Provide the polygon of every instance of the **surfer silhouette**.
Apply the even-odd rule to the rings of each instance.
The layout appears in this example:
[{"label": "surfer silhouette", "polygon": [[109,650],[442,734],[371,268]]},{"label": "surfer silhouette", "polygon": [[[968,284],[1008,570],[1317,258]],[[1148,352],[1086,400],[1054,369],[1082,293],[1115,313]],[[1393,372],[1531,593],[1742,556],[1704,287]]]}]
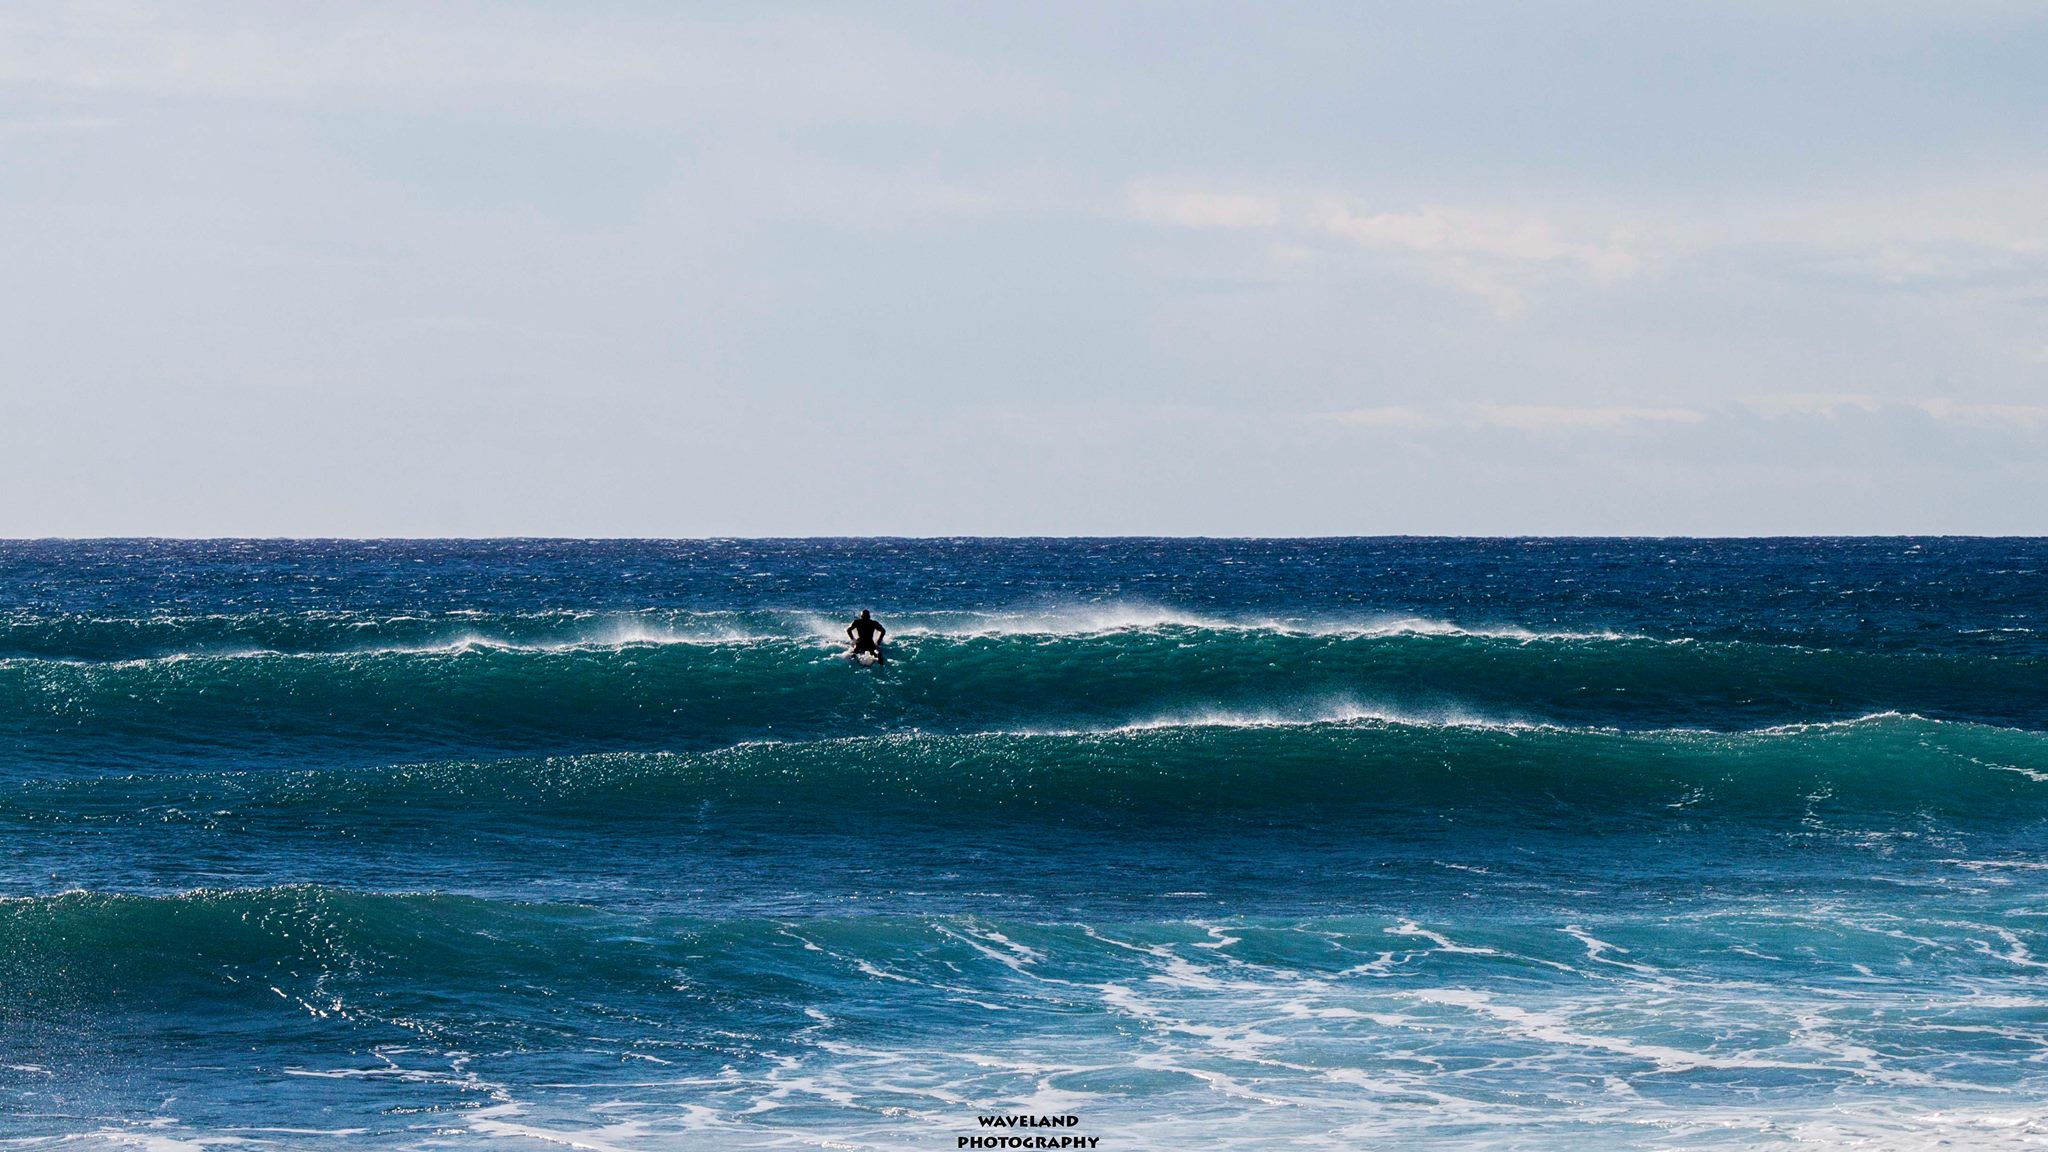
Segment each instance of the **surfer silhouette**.
[{"label": "surfer silhouette", "polygon": [[853,645],[851,654],[857,656],[870,653],[880,659],[882,655],[879,645],[881,638],[886,635],[886,628],[877,621],[872,619],[868,610],[862,610],[857,618],[850,623],[846,632]]}]

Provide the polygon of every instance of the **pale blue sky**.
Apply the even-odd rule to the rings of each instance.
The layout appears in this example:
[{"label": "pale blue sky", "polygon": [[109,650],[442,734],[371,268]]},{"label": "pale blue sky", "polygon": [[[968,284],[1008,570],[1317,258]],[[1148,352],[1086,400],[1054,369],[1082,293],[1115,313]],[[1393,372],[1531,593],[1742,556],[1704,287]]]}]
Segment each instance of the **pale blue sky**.
[{"label": "pale blue sky", "polygon": [[472,535],[2048,532],[2048,8],[2038,4],[1498,4],[678,5],[578,4],[22,4],[0,15],[0,534]]}]

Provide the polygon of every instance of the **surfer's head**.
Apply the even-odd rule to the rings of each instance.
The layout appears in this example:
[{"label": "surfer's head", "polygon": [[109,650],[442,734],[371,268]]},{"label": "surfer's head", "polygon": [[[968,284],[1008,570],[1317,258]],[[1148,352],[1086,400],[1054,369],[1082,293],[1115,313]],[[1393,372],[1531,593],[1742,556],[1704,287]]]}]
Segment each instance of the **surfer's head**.
[{"label": "surfer's head", "polygon": [[861,619],[867,619],[871,616],[869,610],[863,609],[859,614]]}]

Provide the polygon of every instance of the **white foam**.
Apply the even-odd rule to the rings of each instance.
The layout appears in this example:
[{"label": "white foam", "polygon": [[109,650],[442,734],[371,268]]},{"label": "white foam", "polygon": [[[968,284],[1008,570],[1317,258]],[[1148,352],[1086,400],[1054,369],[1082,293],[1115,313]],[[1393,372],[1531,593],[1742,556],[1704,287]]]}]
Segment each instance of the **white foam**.
[{"label": "white foam", "polygon": [[[1552,978],[1511,941],[1550,951],[1563,941],[1551,933],[1500,933],[1492,949],[1458,941],[1459,930],[1411,918],[1270,923],[1180,921],[1125,926],[1039,925],[1024,929],[970,917],[938,917],[927,930],[961,948],[886,947],[869,955],[789,949],[809,963],[946,978],[929,986],[978,993],[973,1002],[1006,1012],[995,1044],[963,1043],[948,1029],[866,1032],[862,1009],[806,1004],[810,1024],[697,1076],[609,1078],[532,1087],[572,1089],[575,1102],[487,1107],[467,1117],[470,1143],[539,1142],[597,1152],[678,1148],[950,1147],[978,1112],[1077,1114],[1085,1132],[1135,1152],[1204,1146],[1349,1148],[1451,1145],[1483,1149],[1604,1146],[1724,1148],[1854,1146],[1906,1149],[2038,1147],[2048,1127],[2026,1103],[2039,1095],[2031,1064],[2010,1087],[1923,1052],[1923,1039],[1968,1029],[2011,1039],[2014,1053],[2039,1044],[2038,997],[1997,994],[2032,987],[2021,970],[1933,997],[1917,986],[1825,976],[1816,984],[1728,981],[1689,960],[1666,973],[1654,968],[1649,944],[1630,954],[1588,922],[1548,925],[1585,949],[1585,960]],[[1328,943],[1334,951],[1297,969],[1231,954],[1308,956],[1301,947],[1268,948],[1277,932]],[[1346,951],[1375,949],[1394,937],[1408,964],[1342,967]],[[1968,954],[1973,938],[2010,954],[1995,928],[1956,923],[1950,950]],[[1841,920],[1828,906],[1790,914],[1831,938]],[[857,994],[895,1003],[920,993],[894,982]],[[1696,1076],[1658,1092],[1659,1077]],[[1759,1081],[1774,1086],[1763,1104],[1752,1094]]]},{"label": "white foam", "polygon": [[1568,924],[1558,930],[1578,941],[1585,947],[1588,961],[1611,965],[1645,976],[1658,977],[1662,975],[1654,968],[1637,963],[1608,959],[1608,953],[1628,955],[1629,949],[1596,938],[1576,924]]},{"label": "white foam", "polygon": [[[1497,1027],[1560,1052],[1576,1050],[1602,1052],[1651,1063],[1659,1072],[1668,1073],[1708,1069],[1741,1070],[1787,1070],[1824,1073],[1836,1067],[1828,1063],[1777,1059],[1751,1052],[1727,1055],[1695,1051],[1613,1035],[1600,1034],[1573,1027],[1566,1015],[1555,1011],[1533,1010],[1502,1002],[1492,992],[1458,987],[1419,990],[1410,995],[1424,1003],[1461,1008],[1483,1015]],[[1927,1088],[1944,1086],[1940,1080],[1914,1070],[1879,1066],[1876,1052],[1866,1049],[1844,1052],[1835,1053],[1853,1057],[1863,1075],[1880,1083]]]},{"label": "white foam", "polygon": [[1435,946],[1435,950],[1445,953],[1488,956],[1498,955],[1498,951],[1492,948],[1458,945],[1439,933],[1422,927],[1413,920],[1402,920],[1394,926],[1383,929],[1385,934],[1426,939]]},{"label": "white foam", "polygon": [[1840,720],[1798,722],[1769,726],[1751,730],[1756,735],[1790,735],[1837,730],[1843,730],[1901,721],[1910,721],[1931,724],[1940,724],[1944,722],[1930,719],[1916,713],[1885,710]]},{"label": "white foam", "polygon": [[[987,636],[1095,636],[1121,632],[1177,630],[1348,638],[1411,636],[1467,637],[1524,641],[1630,641],[1685,642],[1608,629],[1574,630],[1532,628],[1511,624],[1468,624],[1412,615],[1377,613],[1345,613],[1318,615],[1280,615],[1253,613],[1227,616],[1201,613],[1138,602],[1125,601],[1002,611],[915,614],[892,627],[892,635],[967,638]],[[839,633],[845,625],[821,625]]]},{"label": "white foam", "polygon": [[644,1122],[630,1121],[569,1131],[516,1122],[512,1119],[520,1110],[518,1105],[506,1104],[472,1113],[465,1118],[470,1128],[483,1135],[500,1138],[520,1138],[554,1144],[587,1152],[641,1152],[640,1141],[648,1134],[649,1126]]},{"label": "white foam", "polygon": [[1227,728],[1231,729],[1290,728],[1363,724],[1419,728],[1469,728],[1505,731],[1564,730],[1559,726],[1509,718],[1491,717],[1452,707],[1408,710],[1337,700],[1312,702],[1294,706],[1242,709],[1223,708],[1175,712],[1122,723],[1078,728],[1010,729],[997,734],[1069,737],[1119,735],[1171,729]]},{"label": "white foam", "polygon": [[[24,662],[124,667],[171,663],[187,660],[296,659],[453,655],[484,651],[547,653],[620,650],[634,647],[678,645],[723,646],[781,642],[843,647],[847,618],[808,610],[646,610],[605,611],[572,610],[503,616],[497,630],[484,624],[492,615],[475,610],[451,611],[432,616],[405,615],[366,617],[314,612],[287,619],[337,628],[342,634],[403,624],[431,628],[436,620],[461,623],[442,636],[386,644],[341,642],[332,647],[286,648],[255,645],[208,647],[119,660],[24,657],[0,658],[0,666]],[[960,641],[997,637],[1080,638],[1144,632],[1212,632],[1352,639],[1410,636],[1507,640],[1520,643],[1573,641],[1691,643],[1687,638],[1665,639],[1624,631],[1532,628],[1516,624],[1464,623],[1413,615],[1363,612],[1283,615],[1256,613],[1225,615],[1188,611],[1135,600],[998,610],[927,610],[893,614],[885,622],[894,638]],[[197,621],[247,622],[259,616],[205,616],[138,622],[181,626]]]}]

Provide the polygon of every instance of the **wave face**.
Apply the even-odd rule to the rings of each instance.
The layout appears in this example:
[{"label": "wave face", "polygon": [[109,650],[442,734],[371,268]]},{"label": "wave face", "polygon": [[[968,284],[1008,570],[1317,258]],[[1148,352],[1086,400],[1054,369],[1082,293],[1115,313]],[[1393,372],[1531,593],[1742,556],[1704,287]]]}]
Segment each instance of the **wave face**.
[{"label": "wave face", "polygon": [[[1623,633],[1538,631],[1411,617],[1262,619],[1239,623],[1128,609],[1123,614],[907,613],[897,616],[894,664],[850,678],[833,624],[799,613],[497,614],[462,620],[335,620],[334,615],[82,623],[15,620],[10,657],[0,658],[0,716],[21,760],[52,770],[204,763],[294,764],[311,755],[361,762],[411,757],[713,748],[755,739],[819,739],[910,731],[1091,730],[1210,717],[1281,720],[1339,716],[1636,730],[1693,726],[1724,731],[1847,719],[1889,711],[2026,729],[2048,728],[2048,656],[2030,652],[1843,649]],[[82,643],[78,631],[123,633]]]},{"label": "wave face", "polygon": [[[76,1145],[423,1147],[951,1147],[985,1112],[1074,1114],[1108,1148],[1318,1144],[1483,1147],[2031,1146],[2041,1141],[2048,937],[2048,541],[1735,540],[98,542],[0,544],[0,1134]],[[843,619],[866,606],[891,628],[889,663],[867,669],[844,659]]]}]

